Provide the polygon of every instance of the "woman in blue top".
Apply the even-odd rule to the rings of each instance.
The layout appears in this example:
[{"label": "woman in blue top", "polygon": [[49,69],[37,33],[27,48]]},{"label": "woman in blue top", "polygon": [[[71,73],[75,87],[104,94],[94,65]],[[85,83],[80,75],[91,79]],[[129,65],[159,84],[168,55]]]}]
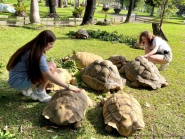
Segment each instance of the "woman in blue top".
[{"label": "woman in blue top", "polygon": [[[79,92],[81,90],[75,86],[70,86],[62,81],[58,78],[57,79],[56,64],[53,62],[47,62],[46,59],[45,53],[51,49],[56,39],[55,35],[50,30],[46,30],[44,31],[43,31],[39,34],[34,39],[27,43],[16,51],[10,58],[6,68],[9,72],[9,77],[8,82],[10,86],[16,90],[21,90],[23,94],[23,95],[28,96],[35,100],[39,100],[41,102],[46,102],[50,101],[51,97],[46,93],[45,88],[49,81],[50,81],[60,86],[71,90],[75,92]],[[32,92],[32,88],[35,84],[39,86]]]},{"label": "woman in blue top", "polygon": [[154,35],[147,31],[143,31],[140,35],[139,40],[139,44],[143,44],[145,47],[145,53],[144,57],[155,64],[160,64],[159,70],[161,71],[167,68],[167,67],[172,60],[172,51],[170,47],[165,40],[164,40],[160,37]]}]

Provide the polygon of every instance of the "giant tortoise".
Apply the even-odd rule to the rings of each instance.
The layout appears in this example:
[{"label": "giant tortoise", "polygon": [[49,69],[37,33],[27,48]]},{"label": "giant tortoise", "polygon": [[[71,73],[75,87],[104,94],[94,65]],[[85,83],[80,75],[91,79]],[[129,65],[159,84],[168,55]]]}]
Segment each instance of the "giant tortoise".
[{"label": "giant tortoise", "polygon": [[[67,70],[67,69],[60,68],[56,68],[56,72],[57,74],[56,75],[59,79],[68,84],[70,83],[74,85],[76,84],[76,79],[73,74],[69,73]],[[63,89],[63,88],[51,82],[49,82],[46,87],[46,90],[49,91],[56,91],[62,89]]]},{"label": "giant tortoise", "polygon": [[92,106],[93,104],[92,100],[89,98],[85,91],[86,90],[81,90],[81,92],[77,93],[74,92],[69,90],[60,90],[54,94],[51,99],[51,100],[44,109],[42,114],[45,118],[50,120],[51,122],[56,124],[59,125],[65,125],[74,124],[74,127],[77,128],[82,126],[81,123],[85,116],[88,106]]},{"label": "giant tortoise", "polygon": [[156,66],[151,62],[147,59],[141,56],[138,56],[133,60],[129,62],[125,65],[125,74],[128,79],[132,82],[131,85],[131,86],[135,87],[139,87],[140,85],[146,87],[151,87],[153,89],[157,89],[163,87],[168,86],[168,82],[166,80],[160,73]]},{"label": "giant tortoise", "polygon": [[102,57],[92,53],[86,52],[75,52],[70,58],[74,60],[76,62],[76,66],[80,69],[84,68],[91,64],[92,63],[96,60],[99,59],[103,60],[103,58]]},{"label": "giant tortoise", "polygon": [[132,95],[120,91],[116,93],[115,93],[110,97],[102,102],[103,106],[103,112],[104,122],[106,125],[105,129],[109,132],[113,131],[112,130],[112,129],[116,129],[119,133],[120,135],[125,136],[129,136],[131,135],[138,130],[141,130],[145,125],[143,119],[142,111],[141,107],[139,103]]},{"label": "giant tortoise", "polygon": [[102,60],[98,59],[88,66],[81,71],[81,76],[83,81],[89,86],[95,90],[104,92],[109,94],[111,90],[112,91],[117,90],[122,90],[126,82],[126,79],[122,78],[119,73],[117,68],[111,61],[107,60]]}]

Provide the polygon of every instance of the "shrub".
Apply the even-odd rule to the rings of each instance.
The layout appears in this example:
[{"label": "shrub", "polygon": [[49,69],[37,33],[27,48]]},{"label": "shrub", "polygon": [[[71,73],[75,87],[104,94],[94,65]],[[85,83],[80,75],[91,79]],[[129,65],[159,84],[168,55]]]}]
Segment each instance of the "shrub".
[{"label": "shrub", "polygon": [[[118,32],[116,31],[111,32],[103,31],[102,31],[98,29],[99,30],[87,30],[88,33],[91,38],[94,38],[99,39],[105,41],[110,41],[114,43],[124,43],[128,45],[133,47],[136,42],[137,42],[137,38],[133,36],[125,36],[122,34],[118,34]],[[69,31],[68,35],[72,36],[76,33],[73,31]]]},{"label": "shrub", "polygon": [[24,17],[28,16],[26,14],[26,9],[27,9],[29,5],[25,5],[25,3],[20,1],[18,1],[18,3],[13,5],[16,11],[14,15],[17,16]]},{"label": "shrub", "polygon": [[79,18],[80,16],[81,18],[84,11],[85,8],[82,6],[78,7],[76,7],[72,12],[73,16]]}]

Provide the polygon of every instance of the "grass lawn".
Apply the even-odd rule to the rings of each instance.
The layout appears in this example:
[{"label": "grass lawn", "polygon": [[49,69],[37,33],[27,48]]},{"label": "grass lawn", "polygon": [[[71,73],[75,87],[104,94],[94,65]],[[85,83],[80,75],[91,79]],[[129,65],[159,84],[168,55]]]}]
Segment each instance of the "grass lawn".
[{"label": "grass lawn", "polygon": [[[173,59],[166,71],[161,71],[161,73],[169,83],[169,86],[160,89],[154,90],[143,88],[133,88],[129,86],[130,82],[124,87],[123,91],[133,95],[138,100],[142,107],[145,125],[146,125],[144,129],[132,135],[129,139],[139,138],[140,139],[158,138],[165,139],[178,139],[185,136],[185,81],[184,83],[185,75],[185,62],[184,64],[185,56],[185,25],[182,24],[183,19],[179,18],[175,19],[170,18],[172,23],[164,23],[162,28],[169,41],[168,42],[172,49],[173,53]],[[123,139],[117,132],[109,133],[105,131],[102,110],[102,106],[98,105],[97,107],[89,108],[83,122],[83,128],[76,130],[71,127],[73,126],[59,126],[53,124],[42,116],[42,112],[47,104],[34,101],[28,97],[23,96],[20,91],[16,91],[10,88],[7,83],[8,73],[5,67],[0,68],[0,130],[7,128],[14,137],[18,139]],[[121,35],[139,37],[140,32],[144,30],[148,30],[152,32],[152,25],[148,23],[140,23],[132,22],[134,23],[105,26],[98,26],[94,25],[88,26],[66,27],[57,27],[43,28],[52,30],[55,34],[57,38],[53,48],[46,54],[49,59],[49,57],[56,58],[61,58],[75,51],[84,51],[93,53],[99,55],[105,59],[115,54],[124,56],[129,60],[133,60],[136,56],[143,55],[144,51],[139,49],[135,49],[132,47],[122,43],[114,43],[90,38],[86,40],[80,40],[72,39],[66,35],[69,31],[76,31],[81,28],[97,30],[98,29],[110,32],[116,31]],[[6,66],[10,56],[20,47],[33,38],[43,30],[35,30],[18,27],[10,27],[0,26],[0,63]],[[92,90],[88,90],[88,94],[92,98],[94,102],[99,103],[98,95],[96,91]],[[150,104],[149,108],[146,104]]]},{"label": "grass lawn", "polygon": [[[174,58],[167,70],[161,72],[168,82],[170,86],[156,90],[150,90],[142,88],[133,88],[129,87],[129,83],[123,90],[125,92],[133,95],[140,103],[143,110],[144,120],[146,127],[141,131],[128,138],[179,138],[185,135],[185,124],[184,120],[185,116],[185,102],[184,104],[185,96],[185,87],[184,78],[185,72],[184,70],[185,66],[184,62],[185,44],[184,38],[185,34],[182,30],[185,30],[185,26],[177,24],[163,24],[163,30],[168,38],[170,46],[172,47]],[[17,139],[33,138],[59,138],[63,139],[70,138],[89,139],[94,138],[98,139],[100,138],[105,139],[123,138],[117,133],[108,133],[104,130],[104,126],[102,114],[102,106],[95,107],[88,110],[83,123],[84,127],[78,130],[74,130],[71,126],[60,127],[51,123],[42,117],[42,111],[47,104],[33,101],[28,97],[23,96],[21,92],[8,88],[7,80],[8,74],[5,68],[2,67],[0,77],[0,97],[0,129],[3,129],[7,124],[10,133],[14,134]],[[124,56],[129,60],[133,60],[136,56],[144,54],[144,50],[135,49],[124,44],[107,42],[95,39],[81,40],[75,40],[66,35],[70,30],[76,30],[83,27],[79,26],[76,27],[46,28],[53,31],[57,35],[57,40],[53,48],[47,53],[47,57],[61,58],[72,52],[73,50],[91,52],[101,56],[105,59],[112,55],[116,54]],[[1,42],[0,47],[0,60],[3,65],[7,63],[9,58],[18,48],[37,35],[42,30],[29,30],[24,28],[10,27],[2,27],[1,25],[0,30],[1,33],[0,38]],[[109,32],[116,31],[121,34],[138,37],[139,33],[144,30],[152,31],[152,24],[134,23],[126,24],[107,26],[85,26],[82,28],[91,29],[97,29],[109,31]],[[91,90],[88,93],[95,102],[99,102],[98,95],[95,91]],[[146,107],[147,102],[151,107]],[[23,132],[19,129],[21,128]]]}]

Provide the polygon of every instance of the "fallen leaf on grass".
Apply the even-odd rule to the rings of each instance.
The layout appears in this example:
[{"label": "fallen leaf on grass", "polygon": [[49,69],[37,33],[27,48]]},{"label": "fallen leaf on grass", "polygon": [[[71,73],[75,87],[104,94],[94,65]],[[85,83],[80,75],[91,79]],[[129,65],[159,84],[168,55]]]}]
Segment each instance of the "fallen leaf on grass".
[{"label": "fallen leaf on grass", "polygon": [[145,102],[144,106],[149,107],[150,107],[150,104],[146,102]]},{"label": "fallen leaf on grass", "polygon": [[5,127],[3,129],[4,131],[8,130],[8,126],[6,124]]},{"label": "fallen leaf on grass", "polygon": [[21,134],[23,132],[22,127],[22,125],[20,125],[19,130]]},{"label": "fallen leaf on grass", "polygon": [[52,130],[46,130],[51,133],[51,132],[55,132]]}]

